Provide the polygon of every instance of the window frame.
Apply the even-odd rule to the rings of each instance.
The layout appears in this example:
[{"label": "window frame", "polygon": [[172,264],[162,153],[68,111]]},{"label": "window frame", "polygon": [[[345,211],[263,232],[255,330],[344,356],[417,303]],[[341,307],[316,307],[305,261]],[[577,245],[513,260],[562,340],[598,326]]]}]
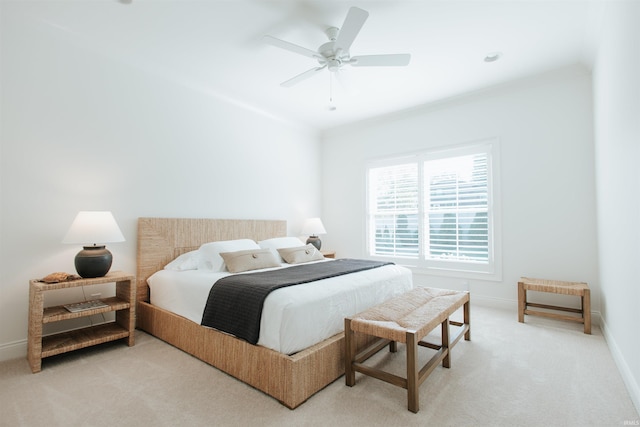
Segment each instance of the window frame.
[{"label": "window frame", "polygon": [[[408,267],[417,273],[431,275],[495,281],[500,281],[502,277],[501,216],[500,195],[500,158],[499,140],[494,137],[473,142],[418,151],[404,155],[373,159],[366,163],[365,168],[366,195],[365,200],[365,252],[369,258],[394,262]],[[487,262],[435,259],[426,258],[428,231],[428,221],[424,220],[428,202],[427,193],[428,189],[424,181],[424,165],[427,161],[458,157],[486,152],[487,158],[487,174],[488,258]],[[372,221],[374,214],[371,209],[371,192],[370,173],[371,169],[400,165],[415,162],[418,166],[418,242],[419,249],[417,258],[398,256],[374,255],[372,251],[375,235],[375,226]]]}]

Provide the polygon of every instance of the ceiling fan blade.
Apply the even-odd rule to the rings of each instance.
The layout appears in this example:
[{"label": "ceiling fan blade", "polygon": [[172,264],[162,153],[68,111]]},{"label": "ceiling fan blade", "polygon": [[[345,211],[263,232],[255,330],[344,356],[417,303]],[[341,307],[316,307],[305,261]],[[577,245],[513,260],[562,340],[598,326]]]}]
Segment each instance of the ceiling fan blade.
[{"label": "ceiling fan blade", "polygon": [[292,43],[267,35],[261,37],[265,43],[296,53],[309,57],[317,59],[321,59],[323,57],[317,52]]},{"label": "ceiling fan blade", "polygon": [[355,7],[351,7],[349,10],[342,27],[340,28],[338,36],[336,40],[336,47],[343,50],[344,52],[348,52],[352,44],[370,14],[362,9]]},{"label": "ceiling fan blade", "polygon": [[370,55],[356,56],[351,58],[350,63],[353,66],[405,66],[409,64],[411,58],[411,54],[385,54],[381,55]]},{"label": "ceiling fan blade", "polygon": [[313,68],[302,73],[280,84],[281,86],[286,87],[290,87],[298,83],[311,77],[320,71],[327,67],[324,65],[322,66]]}]

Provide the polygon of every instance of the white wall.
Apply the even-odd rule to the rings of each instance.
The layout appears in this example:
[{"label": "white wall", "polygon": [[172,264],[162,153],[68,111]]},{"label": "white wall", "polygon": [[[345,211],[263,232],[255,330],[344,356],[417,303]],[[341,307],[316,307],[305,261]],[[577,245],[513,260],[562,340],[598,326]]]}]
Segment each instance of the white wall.
[{"label": "white wall", "polygon": [[[516,306],[517,294],[516,284],[519,276],[526,276],[588,282],[593,290],[593,310],[599,310],[599,290],[597,260],[591,82],[589,73],[580,67],[571,67],[567,69],[420,109],[331,131],[323,137],[323,217],[328,233],[324,240],[326,247],[337,250],[339,256],[364,257],[365,164],[368,159],[483,139],[489,137],[498,137],[501,149],[503,281],[499,283],[470,280],[468,286],[475,301],[483,298]],[[414,276],[418,285],[464,289],[466,280],[429,276]],[[579,304],[579,299],[572,298],[566,304]]]},{"label": "white wall", "polygon": [[[0,172],[0,359],[26,355],[28,296],[28,280],[56,271],[74,272],[73,258],[80,247],[60,243],[78,210],[112,210],[127,240],[107,246],[114,254],[114,268],[135,273],[136,218],[145,216],[286,219],[289,223],[289,234],[295,235],[306,217],[320,214],[319,135],[224,101],[156,73],[152,67],[141,68],[121,63],[57,28],[18,12],[23,10],[18,3],[3,5],[1,28],[2,46]],[[53,295],[52,299],[68,300],[69,295]]]},{"label": "white wall", "polygon": [[638,328],[640,324],[640,229],[638,225],[640,218],[640,84],[640,3],[611,3],[604,9],[600,41],[594,70],[595,134],[598,210],[600,281],[603,295],[601,305],[604,332],[613,355],[622,373],[636,406],[640,412],[640,342]]}]

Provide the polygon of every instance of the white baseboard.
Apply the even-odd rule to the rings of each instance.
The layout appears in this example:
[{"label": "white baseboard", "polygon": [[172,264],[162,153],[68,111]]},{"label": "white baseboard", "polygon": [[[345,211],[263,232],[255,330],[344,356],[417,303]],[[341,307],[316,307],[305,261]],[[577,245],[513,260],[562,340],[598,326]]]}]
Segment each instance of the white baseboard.
[{"label": "white baseboard", "polygon": [[[490,297],[486,297],[482,296],[472,295],[472,307],[477,304],[479,306],[513,311],[514,315],[517,315],[518,300],[514,300]],[[592,322],[592,326],[598,326],[602,325],[602,319],[600,311],[594,311],[592,310],[591,314]]]},{"label": "white baseboard", "polygon": [[27,352],[27,339],[13,342],[0,345],[0,362],[19,358],[26,358]]},{"label": "white baseboard", "polygon": [[605,339],[607,343],[613,358],[616,364],[629,393],[632,401],[640,415],[640,386],[635,378],[619,348],[615,340],[605,322],[601,319],[601,328]]},{"label": "white baseboard", "polygon": [[512,311],[517,314],[517,301],[506,299],[491,297],[479,296],[475,294],[471,294],[471,309],[475,305],[491,308],[495,308]]}]

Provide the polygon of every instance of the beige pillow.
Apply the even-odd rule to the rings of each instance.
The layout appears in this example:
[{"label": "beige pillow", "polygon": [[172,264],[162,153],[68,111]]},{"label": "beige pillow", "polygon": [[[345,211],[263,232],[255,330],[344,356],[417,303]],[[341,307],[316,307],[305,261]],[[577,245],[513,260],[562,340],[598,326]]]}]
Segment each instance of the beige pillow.
[{"label": "beige pillow", "polygon": [[306,245],[297,247],[285,248],[278,249],[278,252],[280,255],[287,263],[292,264],[303,263],[318,260],[324,259],[324,257],[311,243]]},{"label": "beige pillow", "polygon": [[278,267],[281,265],[278,261],[273,253],[270,249],[252,249],[248,250],[243,250],[232,252],[221,252],[220,255],[223,259],[228,271],[232,273],[235,273],[252,270],[273,267]]}]

